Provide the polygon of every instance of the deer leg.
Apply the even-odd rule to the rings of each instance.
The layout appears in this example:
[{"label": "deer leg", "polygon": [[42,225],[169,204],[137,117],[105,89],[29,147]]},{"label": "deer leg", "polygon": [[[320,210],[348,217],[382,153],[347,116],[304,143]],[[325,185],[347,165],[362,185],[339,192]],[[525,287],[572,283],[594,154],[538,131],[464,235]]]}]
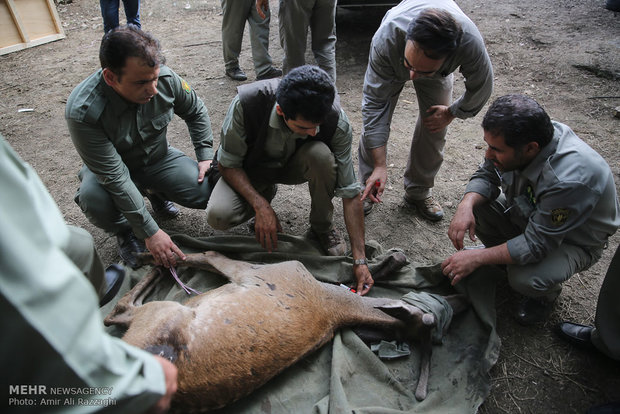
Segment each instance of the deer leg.
[{"label": "deer leg", "polygon": [[390,275],[394,272],[400,269],[407,264],[407,259],[404,253],[398,251],[393,253],[383,260],[379,265],[372,273],[372,276],[375,281],[383,279]]},{"label": "deer leg", "polygon": [[[187,254],[185,260],[181,260],[177,256],[177,266],[182,267],[190,267],[209,271],[225,277],[236,283],[241,283],[253,269],[255,270],[259,265],[237,260],[231,259],[215,251],[205,251],[207,252]],[[144,253],[139,256],[139,263],[146,264],[153,264],[154,261],[150,253]]]},{"label": "deer leg", "polygon": [[131,323],[135,309],[143,304],[144,299],[150,294],[163,274],[159,267],[155,267],[149,272],[129,291],[122,297],[104,320],[104,325],[108,326],[115,325],[120,325],[127,328]]},{"label": "deer leg", "polygon": [[420,333],[419,339],[421,359],[420,360],[420,368],[418,376],[418,380],[415,392],[415,396],[418,401],[422,401],[426,398],[428,390],[428,385],[430,373],[430,365],[432,353],[431,330],[430,326],[418,332]]}]

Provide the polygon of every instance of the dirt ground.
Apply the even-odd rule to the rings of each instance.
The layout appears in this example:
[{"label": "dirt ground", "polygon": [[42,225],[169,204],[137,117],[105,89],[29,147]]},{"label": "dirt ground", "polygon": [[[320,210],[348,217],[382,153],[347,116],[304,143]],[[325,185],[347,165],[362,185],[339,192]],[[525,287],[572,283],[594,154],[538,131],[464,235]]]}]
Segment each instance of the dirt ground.
[{"label": "dirt ground", "polygon": [[[607,160],[620,184],[619,121],[613,110],[620,105],[620,15],[604,9],[604,0],[532,0],[510,1],[484,0],[456,0],[478,26],[485,39],[495,69],[495,97],[508,93],[526,93],[540,102],[554,119],[568,124]],[[79,181],[76,176],[81,162],[70,140],[64,118],[65,101],[74,86],[98,68],[98,47],[103,31],[98,1],[75,0],[57,7],[67,38],[0,57],[0,131],[21,156],[37,170],[69,223],[88,229],[93,235],[106,264],[118,261],[115,240],[90,224],[72,200]],[[597,294],[610,259],[620,240],[620,234],[614,235],[600,263],[568,280],[548,323],[527,329],[516,324],[509,314],[516,300],[503,283],[497,297],[498,329],[503,343],[499,360],[492,372],[492,393],[480,409],[481,413],[582,413],[592,405],[620,399],[620,365],[601,356],[574,349],[556,337],[551,329],[563,319],[590,324],[594,317]],[[390,182],[382,204],[366,219],[366,238],[376,240],[386,247],[401,247],[412,260],[425,265],[441,261],[454,251],[445,233],[469,177],[483,157],[484,147],[480,125],[481,115],[465,121],[457,120],[449,127],[444,164],[436,180],[435,195],[445,208],[446,220],[432,225],[407,211],[402,202],[402,176],[417,110],[413,88],[409,84],[402,94],[394,118],[389,146]],[[142,2],[142,27],[161,40],[169,65],[195,88],[209,109],[217,146],[221,123],[238,84],[224,76],[220,36],[221,14],[218,0],[151,0]],[[361,127],[361,91],[370,40],[385,11],[369,8],[358,10],[338,10],[337,83],[345,109],[353,124],[355,149]],[[305,187],[281,187],[274,203],[286,233],[300,235],[306,231],[309,200]],[[206,224],[203,212],[183,208],[179,219],[160,223],[165,230],[203,237],[217,233]],[[175,146],[194,156],[184,123],[177,119],[170,127],[169,140]],[[277,1],[272,0],[271,52],[277,67],[284,56],[277,40]],[[246,31],[241,63],[252,81],[254,77]],[[336,225],[344,231],[341,204],[337,203]],[[455,97],[461,93],[464,81],[457,76]],[[246,235],[245,225],[231,231]]]}]

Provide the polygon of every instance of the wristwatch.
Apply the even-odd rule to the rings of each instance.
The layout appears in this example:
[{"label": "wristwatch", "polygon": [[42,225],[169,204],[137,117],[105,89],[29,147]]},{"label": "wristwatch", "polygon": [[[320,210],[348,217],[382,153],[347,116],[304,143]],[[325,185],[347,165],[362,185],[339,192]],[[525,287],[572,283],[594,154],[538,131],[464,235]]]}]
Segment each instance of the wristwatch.
[{"label": "wristwatch", "polygon": [[363,258],[359,259],[355,259],[354,261],[354,265],[368,265],[366,258]]}]

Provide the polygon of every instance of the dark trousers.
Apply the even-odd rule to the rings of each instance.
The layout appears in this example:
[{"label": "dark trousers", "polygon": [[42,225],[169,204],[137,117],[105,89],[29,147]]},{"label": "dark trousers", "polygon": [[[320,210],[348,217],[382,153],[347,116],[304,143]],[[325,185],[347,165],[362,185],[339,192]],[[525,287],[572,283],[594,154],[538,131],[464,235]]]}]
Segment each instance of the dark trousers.
[{"label": "dark trousers", "polygon": [[[120,0],[100,0],[100,6],[103,19],[104,29],[105,33],[119,26],[119,8]],[[131,24],[135,25],[139,28],[141,27],[140,18],[140,0],[123,0],[124,9],[127,22],[127,24]]]}]

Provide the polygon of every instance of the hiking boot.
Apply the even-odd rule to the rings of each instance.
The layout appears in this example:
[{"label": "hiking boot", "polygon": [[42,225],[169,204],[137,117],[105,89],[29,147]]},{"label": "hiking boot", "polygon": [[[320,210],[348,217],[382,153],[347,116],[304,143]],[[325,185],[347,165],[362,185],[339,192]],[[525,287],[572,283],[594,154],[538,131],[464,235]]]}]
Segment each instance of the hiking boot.
[{"label": "hiking boot", "polygon": [[321,246],[326,252],[328,256],[344,256],[347,249],[347,245],[344,239],[341,235],[338,230],[335,228],[325,233],[318,234],[312,230],[311,232],[318,241]]},{"label": "hiking boot", "polygon": [[406,205],[411,208],[417,210],[422,217],[430,221],[436,222],[442,220],[444,215],[443,210],[440,204],[431,196],[421,200],[411,200],[405,195],[403,198]]},{"label": "hiking boot", "polygon": [[116,235],[119,248],[119,254],[125,263],[134,269],[138,268],[140,266],[137,259],[136,254],[146,252],[146,247],[143,241],[139,240],[131,230],[124,233]]},{"label": "hiking boot", "polygon": [[247,80],[247,76],[243,70],[238,67],[235,68],[229,69],[228,70],[227,68],[225,72],[227,76],[234,80],[239,81],[243,81]]},{"label": "hiking boot", "polygon": [[257,76],[256,80],[261,80],[270,79],[282,76],[282,70],[275,68],[272,66],[265,72]]},{"label": "hiking boot", "polygon": [[173,203],[161,197],[157,194],[153,193],[154,194],[147,194],[147,198],[148,198],[155,214],[159,216],[167,219],[171,219],[177,217],[180,213],[179,208],[175,207]]}]

